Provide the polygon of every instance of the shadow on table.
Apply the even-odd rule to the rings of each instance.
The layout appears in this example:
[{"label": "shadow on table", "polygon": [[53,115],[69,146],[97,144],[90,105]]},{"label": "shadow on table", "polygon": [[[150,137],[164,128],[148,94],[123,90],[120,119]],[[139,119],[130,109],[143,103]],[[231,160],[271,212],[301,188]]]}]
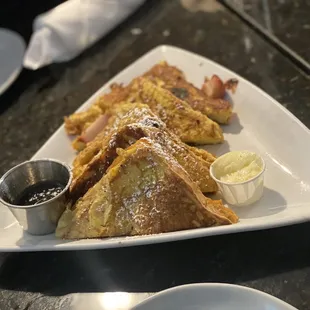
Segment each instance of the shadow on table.
[{"label": "shadow on table", "polygon": [[310,223],[287,227],[269,230],[218,236],[161,244],[104,250],[82,251],[26,253],[17,253],[11,254],[7,257],[0,270],[0,288],[17,291],[38,292],[48,295],[62,295],[75,292],[106,292],[110,291],[151,292],[186,283],[203,282],[217,282],[240,283],[269,277],[274,284],[273,276],[300,269],[309,266],[310,256],[310,246],[308,239],[310,228]]}]

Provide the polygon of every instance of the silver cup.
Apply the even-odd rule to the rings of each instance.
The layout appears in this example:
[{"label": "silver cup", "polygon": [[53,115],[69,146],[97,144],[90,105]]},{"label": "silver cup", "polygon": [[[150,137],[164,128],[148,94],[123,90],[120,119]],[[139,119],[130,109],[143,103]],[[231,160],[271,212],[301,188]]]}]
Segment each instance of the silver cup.
[{"label": "silver cup", "polygon": [[[47,159],[27,161],[14,167],[3,175],[0,180],[0,203],[8,207],[25,231],[34,235],[42,235],[49,234],[55,231],[59,218],[63,212],[65,207],[70,184],[72,179],[71,169],[68,166],[58,161]],[[50,181],[57,182],[64,185],[64,189],[58,195],[51,199],[44,202],[33,205],[22,206],[14,204],[23,191],[30,186],[43,181]]]}]

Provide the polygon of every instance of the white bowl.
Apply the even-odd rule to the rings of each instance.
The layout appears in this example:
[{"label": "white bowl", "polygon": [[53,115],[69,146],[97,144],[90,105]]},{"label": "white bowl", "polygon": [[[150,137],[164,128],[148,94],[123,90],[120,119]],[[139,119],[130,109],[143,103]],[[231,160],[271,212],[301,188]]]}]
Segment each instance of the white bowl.
[{"label": "white bowl", "polygon": [[[262,157],[257,154],[256,155],[261,163],[262,170],[255,176],[243,182],[237,182],[235,183],[223,181],[218,178],[215,167],[220,162],[222,157],[227,155],[227,153],[222,156],[216,159],[212,164],[210,168],[210,174],[213,179],[217,182],[220,192],[224,200],[229,204],[235,206],[246,206],[252,204],[257,201],[262,197],[263,193],[264,185],[264,181],[265,163]],[[246,151],[239,151],[242,152],[248,152]],[[253,153],[252,151],[248,153]]]},{"label": "white bowl", "polygon": [[147,299],[130,310],[250,310],[297,310],[297,309],[286,303],[272,296],[257,290],[236,285],[215,283],[203,283],[199,284],[193,284],[175,287],[158,293]]}]

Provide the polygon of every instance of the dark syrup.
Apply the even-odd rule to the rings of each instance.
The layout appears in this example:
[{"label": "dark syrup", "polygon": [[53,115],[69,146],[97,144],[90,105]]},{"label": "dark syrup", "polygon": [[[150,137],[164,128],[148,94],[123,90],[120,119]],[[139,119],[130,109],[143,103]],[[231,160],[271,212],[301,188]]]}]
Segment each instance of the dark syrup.
[{"label": "dark syrup", "polygon": [[31,205],[35,205],[49,200],[55,197],[60,193],[61,193],[64,188],[64,185],[58,182],[52,181],[43,181],[36,184],[30,186],[25,189],[14,202],[15,205],[20,205],[24,206]]}]

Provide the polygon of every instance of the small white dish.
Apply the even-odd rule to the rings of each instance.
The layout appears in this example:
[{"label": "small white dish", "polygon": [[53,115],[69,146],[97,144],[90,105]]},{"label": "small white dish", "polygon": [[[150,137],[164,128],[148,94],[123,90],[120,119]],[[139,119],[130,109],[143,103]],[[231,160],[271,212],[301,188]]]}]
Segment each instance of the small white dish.
[{"label": "small white dish", "polygon": [[22,68],[24,54],[25,52],[25,43],[22,37],[17,33],[5,28],[0,28],[0,82],[0,95],[16,80]]},{"label": "small white dish", "polygon": [[270,295],[260,291],[246,287],[236,285],[216,283],[203,283],[199,284],[191,284],[172,288],[158,293],[147,299],[130,310],[169,310],[238,310],[297,310],[296,308]]},{"label": "small white dish", "polygon": [[[218,183],[219,190],[222,195],[223,199],[229,204],[235,206],[245,206],[250,205],[257,201],[262,197],[263,193],[264,185],[264,181],[265,163],[262,157],[257,154],[253,152],[245,151],[232,151],[234,152],[229,152],[217,158],[212,164],[210,168],[210,174],[213,179]],[[229,160],[235,160],[235,157],[240,155],[244,157],[250,156],[255,159],[258,170],[256,174],[256,171],[251,177],[240,182],[236,181],[232,182],[221,178],[221,174],[226,173],[223,171],[226,167],[224,166],[228,163],[227,168],[231,164],[236,164],[239,166],[237,162],[230,163]],[[237,167],[240,169],[243,167]]]}]

